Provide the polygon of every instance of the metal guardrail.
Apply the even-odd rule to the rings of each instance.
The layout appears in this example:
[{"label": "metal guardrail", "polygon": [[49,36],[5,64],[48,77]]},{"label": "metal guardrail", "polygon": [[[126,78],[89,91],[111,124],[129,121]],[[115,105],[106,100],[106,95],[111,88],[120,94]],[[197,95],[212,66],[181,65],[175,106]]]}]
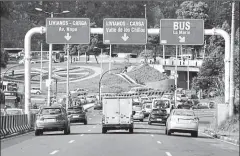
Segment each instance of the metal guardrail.
[{"label": "metal guardrail", "polygon": [[201,67],[203,62],[203,60],[181,60],[165,59],[162,59],[158,60],[158,61],[160,65],[175,66],[177,63],[177,66],[184,66],[197,67]]},{"label": "metal guardrail", "polygon": [[32,114],[31,117],[31,124],[28,124],[28,121],[27,114],[22,114],[24,115],[14,115],[0,116],[0,122],[1,120],[0,126],[1,124],[0,130],[0,134],[1,138],[15,133],[19,133],[24,132],[28,130],[30,130],[34,128],[34,124],[36,119],[36,115]]}]

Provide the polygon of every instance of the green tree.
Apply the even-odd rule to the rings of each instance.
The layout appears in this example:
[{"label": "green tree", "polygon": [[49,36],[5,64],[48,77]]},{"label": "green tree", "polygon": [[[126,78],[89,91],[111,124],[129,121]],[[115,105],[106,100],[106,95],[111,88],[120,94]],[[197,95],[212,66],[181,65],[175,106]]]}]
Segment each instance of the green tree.
[{"label": "green tree", "polygon": [[[184,1],[180,6],[180,8],[176,10],[177,18],[180,19],[204,19],[202,20],[207,21],[208,17],[208,8],[209,8],[207,3],[200,1],[199,2],[193,1]],[[202,46],[193,46],[193,56],[199,56],[200,52],[202,48]],[[196,54],[194,53],[197,52]]]}]

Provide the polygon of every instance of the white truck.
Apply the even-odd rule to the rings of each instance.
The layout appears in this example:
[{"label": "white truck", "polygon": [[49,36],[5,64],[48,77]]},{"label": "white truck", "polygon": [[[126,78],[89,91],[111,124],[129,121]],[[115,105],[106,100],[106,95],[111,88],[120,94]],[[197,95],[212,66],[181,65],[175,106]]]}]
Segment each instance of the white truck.
[{"label": "white truck", "polygon": [[134,113],[132,109],[132,100],[131,98],[123,97],[107,97],[103,99],[102,104],[103,108],[102,125],[102,133],[106,133],[109,130],[118,130],[122,129],[129,130],[130,133],[133,133],[134,126],[133,123],[133,117]]}]

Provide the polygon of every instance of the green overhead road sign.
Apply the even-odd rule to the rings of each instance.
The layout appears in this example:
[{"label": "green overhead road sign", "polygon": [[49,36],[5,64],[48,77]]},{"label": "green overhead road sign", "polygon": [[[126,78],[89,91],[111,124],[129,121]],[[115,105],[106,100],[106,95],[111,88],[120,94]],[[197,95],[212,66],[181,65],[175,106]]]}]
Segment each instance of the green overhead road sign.
[{"label": "green overhead road sign", "polygon": [[204,43],[204,20],[200,19],[164,19],[160,20],[160,44],[165,45],[203,45]]},{"label": "green overhead road sign", "polygon": [[136,18],[107,18],[103,20],[103,43],[106,44],[146,44],[147,42],[147,21],[146,19]]},{"label": "green overhead road sign", "polygon": [[47,18],[46,21],[46,42],[49,44],[89,44],[90,42],[90,19],[86,18]]}]

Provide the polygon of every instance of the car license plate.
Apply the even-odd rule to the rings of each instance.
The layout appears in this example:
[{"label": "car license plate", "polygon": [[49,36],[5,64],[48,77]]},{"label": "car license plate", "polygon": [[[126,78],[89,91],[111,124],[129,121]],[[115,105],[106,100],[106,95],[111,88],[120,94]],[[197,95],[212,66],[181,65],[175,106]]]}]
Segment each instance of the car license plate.
[{"label": "car license plate", "polygon": [[55,122],[57,120],[53,119],[44,119],[45,122]]},{"label": "car license plate", "polygon": [[74,118],[78,118],[78,116],[76,115],[74,116],[72,117]]},{"label": "car license plate", "polygon": [[162,121],[162,119],[157,119],[157,121]]}]

